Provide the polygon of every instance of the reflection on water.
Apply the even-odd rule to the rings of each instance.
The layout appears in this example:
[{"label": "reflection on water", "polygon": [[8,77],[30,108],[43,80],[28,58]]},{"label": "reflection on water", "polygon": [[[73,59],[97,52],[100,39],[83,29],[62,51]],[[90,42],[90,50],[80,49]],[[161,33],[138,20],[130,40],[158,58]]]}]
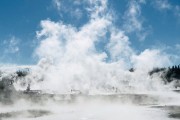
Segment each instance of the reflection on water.
[{"label": "reflection on water", "polygon": [[34,118],[43,116],[51,114],[50,113],[50,111],[42,110],[26,110],[22,111],[14,111],[10,112],[0,113],[0,118],[13,118],[11,119],[16,118],[26,117],[29,118]]},{"label": "reflection on water", "polygon": [[[180,106],[174,102],[179,100],[179,98],[174,98],[174,96],[161,96],[157,94],[120,94],[98,95],[78,95],[70,94],[68,95],[63,95],[51,96],[52,98],[48,100],[46,98],[46,102],[41,102],[43,98],[39,99],[40,101],[35,100],[35,102],[25,99],[21,99],[13,104],[6,105],[0,104],[0,120],[35,120],[33,119],[40,120],[163,120],[180,119]],[[172,105],[173,102],[176,105]]]}]

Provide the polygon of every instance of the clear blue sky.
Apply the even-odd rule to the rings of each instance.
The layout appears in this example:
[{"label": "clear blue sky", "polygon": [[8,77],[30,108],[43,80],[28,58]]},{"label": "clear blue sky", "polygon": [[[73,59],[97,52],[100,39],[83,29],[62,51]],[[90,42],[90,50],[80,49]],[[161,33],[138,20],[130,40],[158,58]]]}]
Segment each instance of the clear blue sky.
[{"label": "clear blue sky", "polygon": [[[87,22],[87,17],[82,5],[78,4],[78,9],[83,9],[82,13],[73,15],[69,12],[73,10],[73,5],[70,3],[74,0],[60,0],[61,4],[61,10],[58,9],[53,0],[0,0],[0,59],[0,63],[25,64],[34,64],[37,62],[33,55],[35,49],[38,43],[36,39],[36,31],[40,30],[40,24],[41,20],[49,19],[53,21],[62,21],[65,23],[72,24],[73,26],[80,27],[83,23]],[[109,7],[113,10],[116,17],[114,21],[117,27],[124,28],[124,24],[128,21],[129,17],[133,17],[138,20],[141,25],[141,28],[137,30],[134,26],[130,26],[135,29],[127,33],[130,39],[131,46],[137,50],[137,51],[141,51],[147,48],[157,47],[161,46],[166,48],[168,52],[176,55],[180,55],[180,0],[141,0],[142,2],[139,2],[140,0],[136,0],[140,3],[139,4],[138,13],[136,16],[126,16],[126,12],[131,0],[109,0]],[[141,39],[138,34],[143,34],[147,37]]]}]

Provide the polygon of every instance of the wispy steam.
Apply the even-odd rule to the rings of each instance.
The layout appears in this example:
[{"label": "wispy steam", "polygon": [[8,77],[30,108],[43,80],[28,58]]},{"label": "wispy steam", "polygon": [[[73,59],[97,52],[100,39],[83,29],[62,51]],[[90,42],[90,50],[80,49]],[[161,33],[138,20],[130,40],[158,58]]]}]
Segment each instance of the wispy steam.
[{"label": "wispy steam", "polygon": [[125,23],[124,21],[123,28],[126,33],[135,33],[138,38],[140,41],[145,40],[147,36],[150,32],[150,29],[145,26],[144,25],[144,18],[141,13],[141,6],[145,4],[146,2],[143,0],[138,1],[134,0],[132,0],[128,2],[128,7],[124,14],[124,18],[123,16]]},{"label": "wispy steam", "polygon": [[154,0],[153,2],[155,7],[159,10],[169,10],[173,7],[172,6],[169,2],[168,0]]},{"label": "wispy steam", "polygon": [[19,44],[20,40],[17,38],[13,36],[8,40],[5,40],[4,43],[5,46],[7,46],[5,50],[5,53],[15,53],[19,52]]},{"label": "wispy steam", "polygon": [[[109,11],[113,11],[108,7],[108,1],[104,0],[100,0],[92,1],[90,0],[86,2],[88,4],[85,9],[90,13],[88,22],[83,25],[79,28],[77,28],[69,24],[65,24],[63,21],[57,22],[49,20],[45,20],[41,21],[42,30],[37,31],[37,37],[40,41],[40,43],[35,52],[35,53],[39,58],[40,61],[38,65],[43,71],[43,76],[44,82],[40,85],[43,89],[47,89],[54,90],[62,92],[67,92],[71,90],[89,91],[98,90],[112,90],[116,88],[120,90],[128,90],[127,85],[131,89],[142,89],[138,86],[142,86],[145,90],[147,88],[142,85],[147,85],[152,81],[147,77],[147,72],[154,67],[160,67],[165,66],[170,64],[169,57],[163,51],[156,49],[147,49],[143,51],[139,54],[131,47],[131,42],[129,41],[129,37],[125,34],[126,32],[121,29],[116,27],[113,23],[113,14]],[[139,16],[140,12],[138,5],[130,4],[130,10],[129,14],[133,17],[132,22],[126,23],[129,27],[133,27],[141,32],[142,27],[142,23],[136,20],[136,16]],[[98,51],[97,44],[102,42],[106,43],[103,47],[105,51]],[[132,67],[142,72],[136,72],[136,77],[133,73],[129,73],[128,69]],[[149,89],[153,90],[155,88],[159,85],[155,82]]]},{"label": "wispy steam", "polygon": [[[50,119],[83,120],[118,120],[122,119],[131,120],[169,120],[168,115],[174,115],[179,117],[179,106],[168,106],[168,104],[174,103],[179,104],[179,93],[171,92],[166,92],[175,86],[180,87],[179,83],[173,86],[170,78],[170,84],[165,84],[166,80],[159,79],[162,73],[168,73],[168,69],[172,74],[167,77],[176,76],[172,79],[180,77],[174,75],[180,71],[180,66],[167,69],[161,67],[167,67],[171,65],[171,59],[180,60],[179,56],[170,55],[165,52],[165,48],[162,49],[158,47],[154,48],[149,48],[139,51],[133,48],[129,35],[134,32],[140,40],[144,40],[148,33],[144,24],[143,17],[141,14],[141,5],[146,4],[146,0],[132,0],[128,1],[128,6],[126,11],[123,16],[121,29],[115,23],[115,15],[107,0],[70,0],[69,2],[77,7],[66,10],[62,0],[52,0],[60,15],[63,10],[72,17],[76,16],[79,19],[84,16],[84,11],[86,11],[87,22],[81,25],[66,24],[69,22],[63,21],[56,22],[49,19],[43,20],[40,23],[41,28],[36,35],[38,41],[38,45],[33,53],[38,59],[38,64],[31,66],[14,66],[8,67],[1,66],[0,73],[0,108],[0,119],[15,119],[19,120],[30,119],[46,120]],[[12,39],[6,42],[8,52],[15,53],[19,53],[19,41],[12,37]],[[168,9],[168,1],[166,0],[160,9]],[[175,49],[180,50],[180,44],[176,44]],[[160,4],[162,0],[158,0],[156,4]],[[157,108],[163,108],[170,111],[167,111]],[[178,111],[175,115],[172,113]],[[12,101],[13,105],[9,105]]]}]

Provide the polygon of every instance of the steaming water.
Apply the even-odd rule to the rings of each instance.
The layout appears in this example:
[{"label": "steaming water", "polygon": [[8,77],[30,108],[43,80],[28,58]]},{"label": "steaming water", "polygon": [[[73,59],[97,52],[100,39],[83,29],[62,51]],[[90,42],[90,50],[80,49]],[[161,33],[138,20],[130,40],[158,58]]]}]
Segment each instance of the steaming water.
[{"label": "steaming water", "polygon": [[[15,103],[10,105],[6,105],[0,104],[0,119],[3,120],[35,120],[33,119],[42,120],[122,120],[120,119],[127,120],[170,120],[175,118],[179,119],[180,110],[179,103],[180,98],[178,94],[169,92],[171,93],[165,93],[133,94],[123,94],[89,95],[79,95],[75,94],[63,95],[56,96],[56,99],[51,99],[43,101],[38,101],[37,103],[31,102],[26,99],[20,99]],[[66,98],[61,96],[68,96]]]},{"label": "steaming water", "polygon": [[[134,119],[135,120],[145,120],[143,119],[150,120],[158,120],[162,119],[162,120],[166,119],[168,120],[168,119],[165,112],[157,109],[150,109],[150,108],[134,106],[117,104],[111,103],[103,103],[105,104],[99,103],[80,103],[82,104],[62,105],[48,105],[41,107],[34,108],[34,107],[27,106],[27,108],[22,108],[17,110],[20,111],[25,111],[26,109],[31,110],[37,110],[36,112],[41,110],[48,111],[51,113],[46,115],[46,114],[36,118],[37,117],[32,115],[32,116],[27,113],[18,113],[21,115],[17,115],[16,118],[12,116],[3,119],[18,119],[16,120],[23,119],[29,119],[48,120],[74,120],[117,120],[121,119],[128,120]],[[4,112],[5,110],[9,112],[14,111],[13,109],[4,107]]]},{"label": "steaming water", "polygon": [[[1,103],[0,108],[0,120],[29,120],[33,119],[42,120],[168,120],[180,117],[179,103],[180,99],[179,94],[172,92],[166,92],[171,90],[171,85],[164,85],[161,79],[159,79],[159,75],[149,77],[148,72],[154,67],[163,67],[171,64],[169,55],[168,55],[159,49],[146,49],[138,53],[132,48],[130,40],[127,34],[131,31],[135,31],[144,32],[139,30],[136,25],[141,26],[141,22],[139,23],[137,18],[141,12],[139,11],[141,2],[130,1],[130,3],[124,17],[128,23],[125,22],[122,28],[117,28],[116,22],[112,19],[116,17],[111,9],[107,0],[95,0],[95,2],[91,0],[84,0],[82,4],[86,7],[82,9],[87,12],[88,22],[79,27],[75,26],[62,21],[58,22],[51,21],[50,19],[41,21],[41,30],[37,32],[38,45],[34,53],[39,59],[38,63],[25,78],[19,78],[14,85],[15,85],[16,90],[25,90],[28,84],[31,83],[31,89],[37,90],[41,90],[46,93],[50,94],[51,93],[56,94],[55,96],[45,100],[37,96],[33,97],[33,95],[28,99],[20,99],[13,101],[16,103],[10,105]],[[2,77],[9,77],[13,79],[12,75],[0,73]],[[135,72],[130,72],[127,70],[131,67],[135,68]],[[78,91],[82,94],[76,94],[70,95],[74,91]],[[103,50],[99,50],[101,46]],[[35,102],[31,101],[35,98]]]}]

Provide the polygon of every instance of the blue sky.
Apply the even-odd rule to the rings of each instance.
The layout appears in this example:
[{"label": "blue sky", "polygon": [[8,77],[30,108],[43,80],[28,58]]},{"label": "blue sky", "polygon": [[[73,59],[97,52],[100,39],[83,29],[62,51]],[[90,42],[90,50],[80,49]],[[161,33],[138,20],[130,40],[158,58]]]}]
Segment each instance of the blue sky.
[{"label": "blue sky", "polygon": [[[42,20],[50,20],[56,22],[60,22],[74,26],[78,29],[88,22],[89,16],[87,9],[87,4],[82,3],[83,0],[76,0],[77,2],[72,1],[74,0],[1,0],[0,3],[0,61],[1,64],[36,64],[38,60],[34,54],[35,51],[40,42],[37,38],[36,32],[41,30],[42,28],[40,24]],[[180,52],[180,1],[176,0],[108,0],[108,6],[109,10],[113,15],[113,22],[117,28],[123,30],[128,37],[132,47],[137,53],[142,51],[148,48],[159,48],[164,49],[164,51],[170,54],[179,56]],[[105,43],[101,42],[101,43],[97,46],[100,50],[104,48],[102,47]]]}]

